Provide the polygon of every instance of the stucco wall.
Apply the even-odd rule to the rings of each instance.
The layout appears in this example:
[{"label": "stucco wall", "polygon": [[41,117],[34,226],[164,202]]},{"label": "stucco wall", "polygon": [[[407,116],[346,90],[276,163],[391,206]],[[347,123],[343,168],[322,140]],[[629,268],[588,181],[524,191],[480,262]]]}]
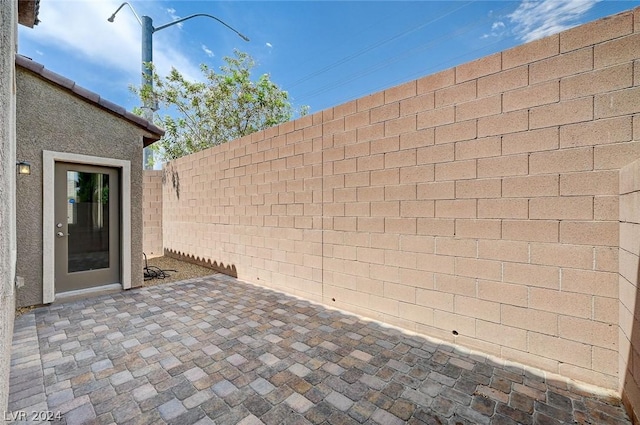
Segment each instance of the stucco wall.
[{"label": "stucco wall", "polygon": [[169,163],[165,168],[163,219],[165,249],[235,269],[240,278],[417,331],[604,387],[618,389],[619,269],[619,170],[640,156],[640,8],[588,24],[374,94]]},{"label": "stucco wall", "polygon": [[15,292],[14,288],[16,239],[15,230],[15,146],[16,142],[15,115],[15,86],[14,55],[16,50],[17,1],[4,2],[0,8],[0,123],[0,191],[0,248],[0,413],[7,410],[10,359],[15,307]]},{"label": "stucco wall", "polygon": [[[620,323],[619,332],[619,371],[621,379],[619,388],[623,395],[623,399],[629,410],[633,412],[635,423],[640,423],[640,284],[640,159],[623,168],[620,173],[620,238],[619,269],[620,273],[619,306]],[[635,123],[640,126],[640,121]]]},{"label": "stucco wall", "polygon": [[162,211],[162,178],[163,174],[162,170],[144,170],[143,175],[143,230],[144,234],[143,249],[148,258],[163,256]]},{"label": "stucco wall", "polygon": [[22,305],[42,304],[42,231],[42,203],[43,197],[42,150],[73,153],[131,161],[131,222],[132,228],[131,253],[132,286],[139,286],[143,283],[142,256],[142,131],[137,127],[36,76],[23,68],[17,67],[17,113],[18,157],[31,162],[31,176],[21,176],[17,185],[17,212],[18,257],[17,274],[25,278],[25,286],[17,293],[17,304]]}]

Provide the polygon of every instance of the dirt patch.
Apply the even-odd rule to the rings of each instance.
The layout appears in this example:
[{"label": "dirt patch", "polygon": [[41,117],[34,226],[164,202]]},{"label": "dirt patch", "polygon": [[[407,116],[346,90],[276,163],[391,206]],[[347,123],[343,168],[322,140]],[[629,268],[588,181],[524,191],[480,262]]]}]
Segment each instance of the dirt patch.
[{"label": "dirt patch", "polygon": [[[215,270],[172,258],[164,256],[162,257],[151,258],[146,261],[150,271],[149,275],[154,277],[147,278],[145,275],[144,286],[150,286],[178,281],[217,274]],[[18,317],[40,306],[38,305],[24,307],[18,307],[15,311],[15,317]]]},{"label": "dirt patch", "polygon": [[144,286],[149,286],[178,281],[217,274],[214,270],[187,262],[178,260],[167,256],[149,258],[147,261],[149,272],[145,274],[151,277],[145,276]]},{"label": "dirt patch", "polygon": [[27,313],[36,308],[40,306],[35,305],[34,306],[20,307],[16,308],[15,312],[15,316],[16,318],[26,313]]}]

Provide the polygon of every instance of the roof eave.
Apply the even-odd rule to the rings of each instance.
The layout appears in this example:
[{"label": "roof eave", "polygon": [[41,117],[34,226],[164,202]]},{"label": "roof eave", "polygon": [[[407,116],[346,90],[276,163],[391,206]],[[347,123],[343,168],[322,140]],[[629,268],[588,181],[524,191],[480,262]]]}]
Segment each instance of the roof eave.
[{"label": "roof eave", "polygon": [[159,140],[165,134],[164,130],[143,118],[128,112],[125,108],[103,98],[99,95],[78,85],[73,81],[60,75],[50,71],[40,64],[24,56],[18,54],[14,57],[16,65],[27,70],[43,79],[64,89],[76,96],[133,124],[146,130],[148,133],[144,138],[144,145],[145,147]]},{"label": "roof eave", "polygon": [[32,28],[39,23],[38,14],[39,10],[39,6],[40,0],[19,0],[18,5],[18,22],[22,25]]}]

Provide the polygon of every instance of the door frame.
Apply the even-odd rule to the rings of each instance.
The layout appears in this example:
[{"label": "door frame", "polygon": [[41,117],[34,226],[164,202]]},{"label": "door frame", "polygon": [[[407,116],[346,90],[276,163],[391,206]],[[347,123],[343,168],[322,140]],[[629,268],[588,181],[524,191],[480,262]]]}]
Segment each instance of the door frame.
[{"label": "door frame", "polygon": [[120,283],[123,289],[131,289],[131,161],[62,152],[49,151],[43,150],[43,248],[42,252],[43,264],[43,304],[52,303],[55,299],[55,189],[54,185],[55,177],[55,162],[61,162],[100,166],[119,169],[121,185],[120,214],[121,223],[120,230],[120,258],[121,270]]},{"label": "door frame", "polygon": [[[68,296],[83,290],[93,290],[97,287],[104,287],[110,284],[117,288],[121,288],[120,229],[120,170],[116,168],[63,162],[55,162],[55,214],[56,220],[55,257],[55,281],[56,297]],[[96,176],[107,176],[106,183],[108,190],[108,201],[102,204],[104,192],[99,192],[99,204],[93,204],[95,194],[83,193],[90,199],[82,199],[80,187],[80,175],[87,172],[92,191],[96,189],[97,180]],[[83,256],[99,246],[106,251],[106,263],[94,264],[89,260],[93,255]],[[84,205],[83,211],[73,208],[69,210],[71,196],[78,205]],[[98,209],[103,215],[104,223],[96,223]],[[83,258],[78,262],[73,262],[72,251]],[[93,239],[99,244],[84,245]],[[101,224],[101,231],[95,228],[95,224]],[[72,182],[74,194],[70,193]],[[70,221],[70,213],[75,219]],[[100,244],[106,242],[106,246]],[[85,210],[88,205],[92,206]]]}]

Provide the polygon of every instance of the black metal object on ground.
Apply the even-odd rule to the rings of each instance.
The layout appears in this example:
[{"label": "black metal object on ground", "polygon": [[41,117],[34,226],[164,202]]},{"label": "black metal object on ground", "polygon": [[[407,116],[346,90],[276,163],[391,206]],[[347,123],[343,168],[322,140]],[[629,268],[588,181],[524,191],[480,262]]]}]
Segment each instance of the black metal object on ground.
[{"label": "black metal object on ground", "polygon": [[177,270],[170,269],[164,270],[159,268],[155,266],[149,266],[148,263],[146,253],[143,252],[145,266],[144,267],[144,280],[147,281],[153,279],[161,279],[168,278],[170,275],[166,272],[177,272]]}]

